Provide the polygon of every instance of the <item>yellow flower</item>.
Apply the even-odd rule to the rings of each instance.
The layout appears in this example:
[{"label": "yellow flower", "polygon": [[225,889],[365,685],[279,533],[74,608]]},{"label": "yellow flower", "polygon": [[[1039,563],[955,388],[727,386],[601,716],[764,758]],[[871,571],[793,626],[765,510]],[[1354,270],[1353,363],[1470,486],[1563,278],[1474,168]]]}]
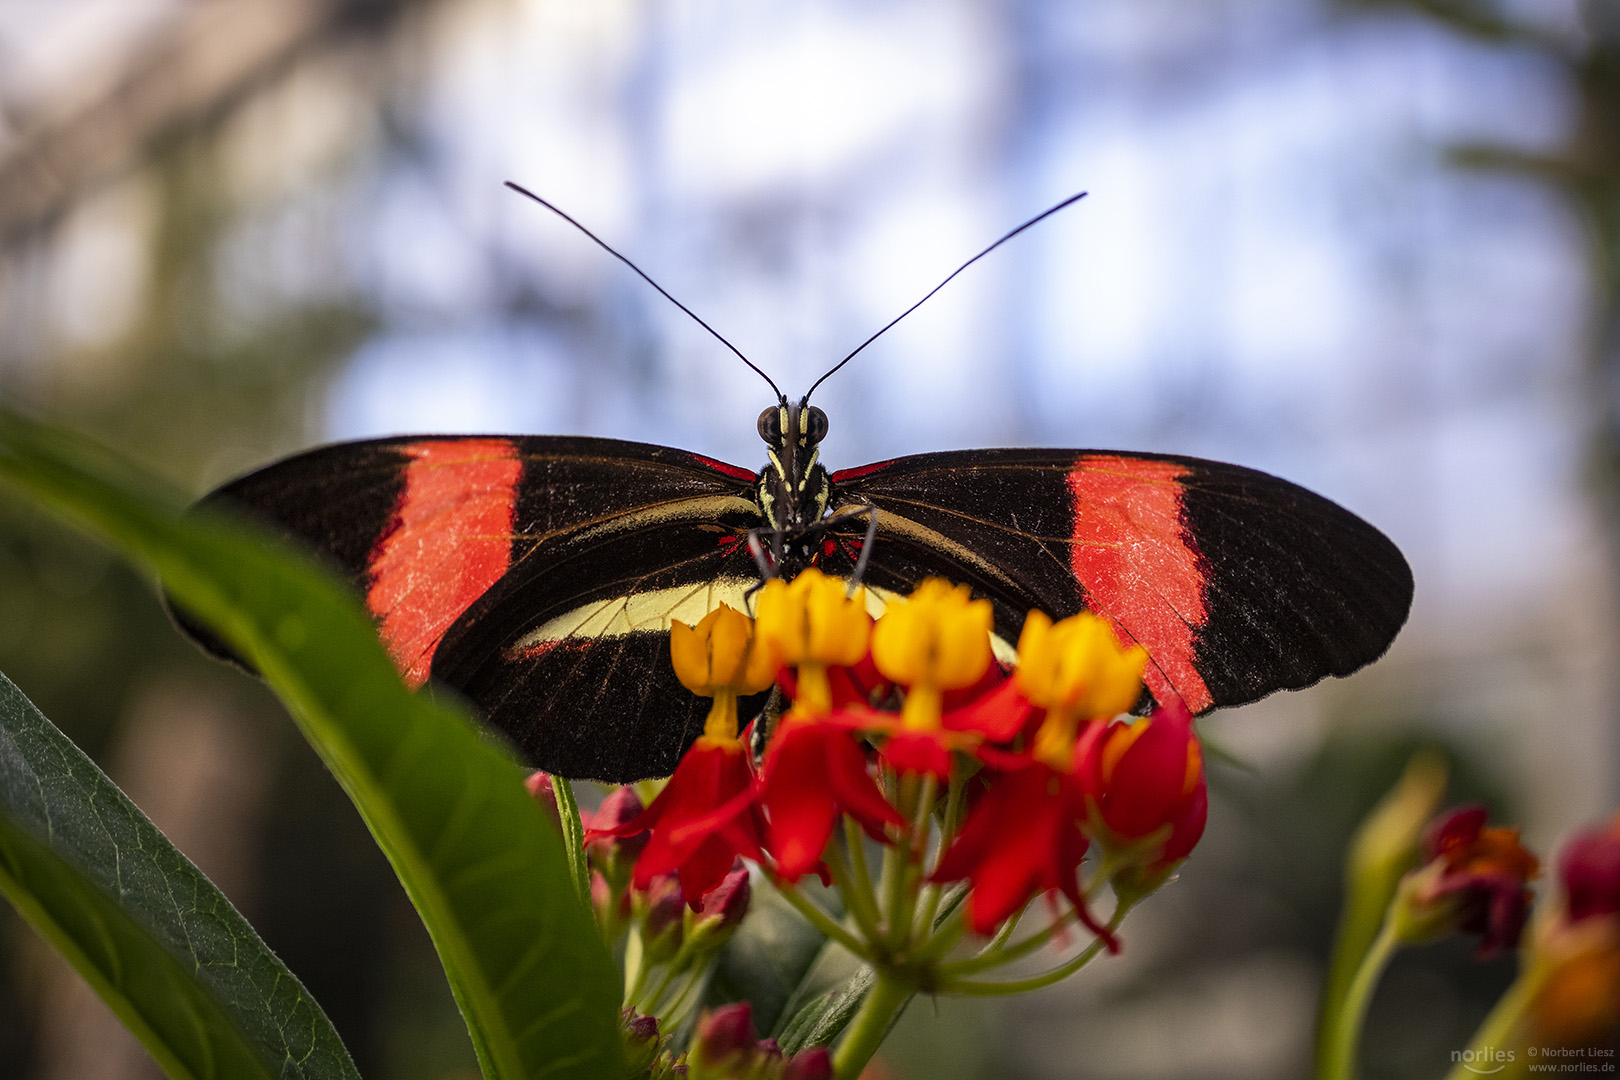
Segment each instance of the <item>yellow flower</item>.
[{"label": "yellow flower", "polygon": [[798,705],[814,712],[831,709],[831,691],[825,670],[829,665],[846,666],[858,663],[865,656],[873,622],[866,611],[864,590],[858,588],[853,596],[847,595],[845,583],[811,567],[803,571],[789,583],[776,578],[767,582],[761,591],[757,607],[756,632],[762,640],[767,641],[783,663],[796,667],[798,675]]},{"label": "yellow flower", "polygon": [[908,689],[903,715],[907,727],[929,730],[939,728],[943,692],[970,686],[982,678],[992,660],[991,639],[993,612],[988,600],[972,600],[969,587],[931,578],[920,583],[908,599],[891,603],[874,628],[872,640],[873,659],[881,674]]},{"label": "yellow flower", "polygon": [[770,647],[757,644],[753,621],[729,605],[722,604],[706,615],[694,628],[678,620],[672,620],[671,637],[672,660],[677,676],[689,690],[702,696],[713,696],[719,689],[728,688],[742,695],[757,693],[769,687],[781,663]]},{"label": "yellow flower", "polygon": [[773,648],[756,634],[753,620],[729,606],[721,603],[694,627],[672,619],[670,641],[672,664],[681,683],[696,694],[715,698],[704,732],[708,736],[731,739],[737,736],[737,698],[768,689],[782,663]]},{"label": "yellow flower", "polygon": [[1041,611],[1031,611],[1025,622],[1018,646],[1019,664],[1016,675],[1020,689],[1033,703],[1076,719],[1112,717],[1130,709],[1139,699],[1148,654],[1140,645],[1122,649],[1108,622],[1085,611],[1055,624]]},{"label": "yellow flower", "polygon": [[990,636],[994,620],[989,600],[972,600],[969,587],[931,578],[922,582],[907,600],[892,602],[874,628],[872,643],[873,658],[881,673],[903,686],[927,684],[948,690],[970,686],[982,677],[992,659]]},{"label": "yellow flower", "polygon": [[865,608],[864,590],[858,589],[853,597],[846,596],[846,584],[811,566],[789,582],[773,579],[762,588],[757,608],[758,633],[775,645],[786,664],[799,665],[808,662],[834,665],[855,665],[865,654],[872,621]]}]

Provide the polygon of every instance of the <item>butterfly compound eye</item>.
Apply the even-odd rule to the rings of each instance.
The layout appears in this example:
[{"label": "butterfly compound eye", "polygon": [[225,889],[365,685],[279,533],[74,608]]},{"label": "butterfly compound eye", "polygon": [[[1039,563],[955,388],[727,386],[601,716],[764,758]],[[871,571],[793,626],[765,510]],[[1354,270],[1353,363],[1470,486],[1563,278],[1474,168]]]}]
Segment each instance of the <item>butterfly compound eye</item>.
[{"label": "butterfly compound eye", "polygon": [[760,413],[757,422],[757,431],[762,440],[773,446],[779,443],[781,435],[779,428],[779,407],[773,406],[765,409]]},{"label": "butterfly compound eye", "polygon": [[828,419],[824,411],[815,406],[810,406],[808,410],[808,420],[807,437],[809,444],[814,445],[822,441],[827,434],[829,425]]}]

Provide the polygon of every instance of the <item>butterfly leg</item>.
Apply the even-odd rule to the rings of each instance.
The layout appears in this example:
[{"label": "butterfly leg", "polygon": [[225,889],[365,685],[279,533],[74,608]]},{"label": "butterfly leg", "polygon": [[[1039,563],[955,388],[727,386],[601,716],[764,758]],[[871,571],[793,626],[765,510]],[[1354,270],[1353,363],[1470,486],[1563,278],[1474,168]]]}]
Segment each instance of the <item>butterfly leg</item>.
[{"label": "butterfly leg", "polygon": [[853,596],[855,590],[860,587],[875,539],[878,522],[878,509],[869,503],[842,507],[815,523],[805,530],[806,537],[824,531],[845,520],[861,516],[867,517],[866,532],[854,567],[848,579],[848,595]]},{"label": "butterfly leg", "polygon": [[854,568],[850,578],[850,596],[858,588],[863,578],[875,540],[878,523],[878,511],[876,507],[869,505],[855,509],[854,514],[865,513],[868,519],[866,533]]}]

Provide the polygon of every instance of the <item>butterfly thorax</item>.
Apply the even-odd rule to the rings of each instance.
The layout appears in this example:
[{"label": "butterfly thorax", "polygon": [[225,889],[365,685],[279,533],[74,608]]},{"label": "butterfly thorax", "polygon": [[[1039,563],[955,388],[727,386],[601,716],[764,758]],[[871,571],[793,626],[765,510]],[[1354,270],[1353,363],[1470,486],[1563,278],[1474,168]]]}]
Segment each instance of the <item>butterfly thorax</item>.
[{"label": "butterfly thorax", "polygon": [[809,563],[813,555],[811,527],[825,516],[831,492],[829,476],[819,462],[818,444],[825,436],[828,425],[825,412],[802,401],[795,405],[784,398],[775,406],[765,409],[758,418],[758,430],[767,447],[768,461],[755,480],[755,497],[770,540],[771,553],[779,573],[788,578]]}]

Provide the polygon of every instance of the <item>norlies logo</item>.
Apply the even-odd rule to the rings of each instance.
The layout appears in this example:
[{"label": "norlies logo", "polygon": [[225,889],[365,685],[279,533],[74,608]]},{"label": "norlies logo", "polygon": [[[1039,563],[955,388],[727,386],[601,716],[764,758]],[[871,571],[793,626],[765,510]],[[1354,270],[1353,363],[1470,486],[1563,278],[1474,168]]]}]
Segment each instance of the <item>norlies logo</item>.
[{"label": "norlies logo", "polygon": [[1503,1071],[1515,1058],[1515,1052],[1511,1050],[1503,1050],[1492,1047],[1483,1047],[1464,1050],[1452,1050],[1451,1060],[1472,1072],[1481,1075],[1491,1075]]}]

